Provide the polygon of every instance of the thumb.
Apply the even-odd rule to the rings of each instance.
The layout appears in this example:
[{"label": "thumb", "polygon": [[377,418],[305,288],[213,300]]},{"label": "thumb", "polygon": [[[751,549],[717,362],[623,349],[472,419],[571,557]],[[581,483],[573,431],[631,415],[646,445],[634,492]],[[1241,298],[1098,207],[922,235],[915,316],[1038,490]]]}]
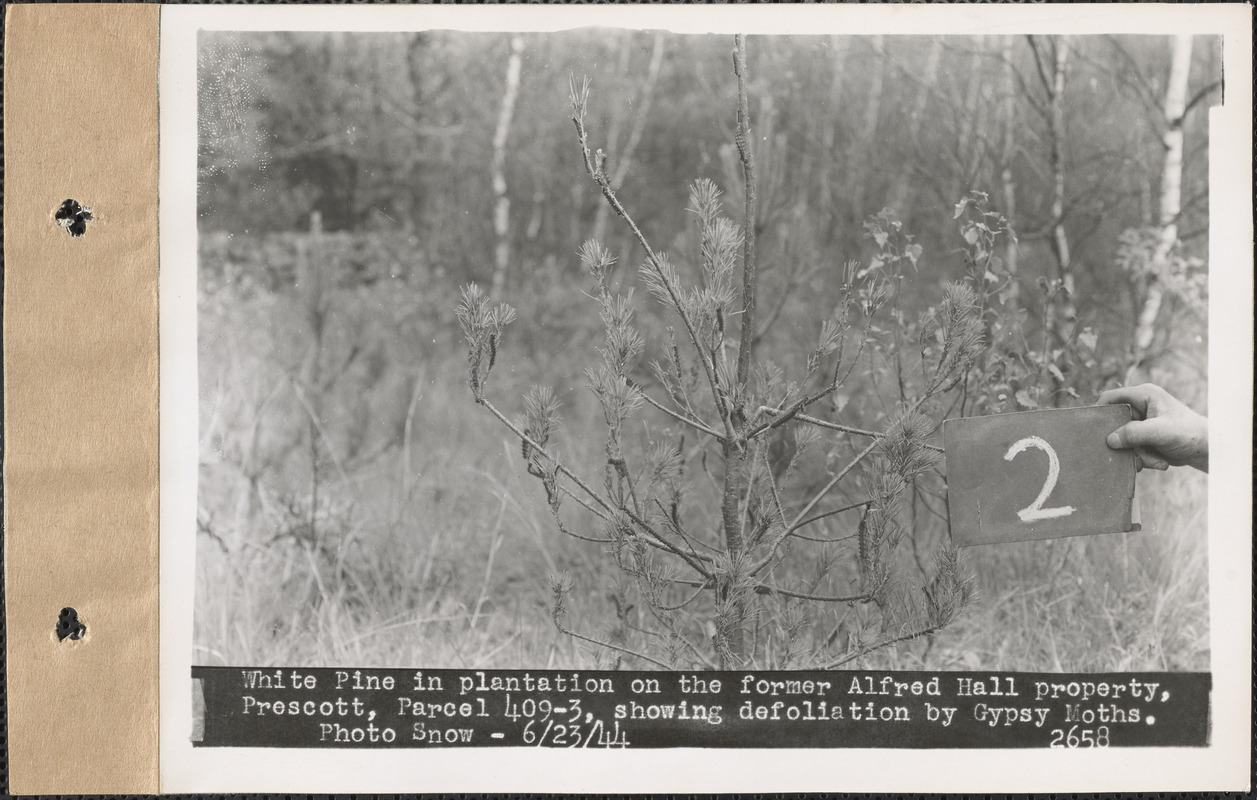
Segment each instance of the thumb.
[{"label": "thumb", "polygon": [[1115,430],[1107,437],[1106,442],[1111,449],[1128,449],[1152,443],[1155,426],[1149,421],[1132,421]]}]

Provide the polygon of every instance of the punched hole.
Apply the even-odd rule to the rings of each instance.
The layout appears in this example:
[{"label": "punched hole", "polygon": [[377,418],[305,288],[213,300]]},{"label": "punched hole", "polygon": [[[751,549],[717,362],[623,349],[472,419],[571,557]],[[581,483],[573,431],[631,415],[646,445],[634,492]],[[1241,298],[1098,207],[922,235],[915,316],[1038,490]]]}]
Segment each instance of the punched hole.
[{"label": "punched hole", "polygon": [[86,223],[93,219],[91,208],[84,207],[77,201],[73,199],[66,199],[54,214],[55,223],[65,229],[71,237],[76,238],[83,236],[86,231]]},{"label": "punched hole", "polygon": [[86,626],[78,618],[77,611],[71,607],[61,609],[56,626],[56,633],[59,641],[63,641],[68,638],[72,640],[79,640],[86,634]]}]

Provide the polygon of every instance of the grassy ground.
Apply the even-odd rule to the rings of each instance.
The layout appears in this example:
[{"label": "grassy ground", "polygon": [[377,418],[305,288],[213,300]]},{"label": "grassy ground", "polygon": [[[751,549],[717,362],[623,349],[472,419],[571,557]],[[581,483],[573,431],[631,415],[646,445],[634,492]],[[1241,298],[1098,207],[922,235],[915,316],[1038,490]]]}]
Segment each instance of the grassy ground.
[{"label": "grassy ground", "polygon": [[[309,511],[265,480],[247,510],[247,484],[229,458],[203,455],[201,498],[203,525],[197,543],[195,661],[203,664],[413,666],[461,668],[590,668],[606,664],[593,649],[557,632],[550,619],[550,574],[563,569],[577,577],[572,618],[584,629],[597,633],[612,616],[607,591],[617,575],[601,546],[567,539],[554,528],[538,484],[527,475],[509,433],[470,402],[459,358],[425,364],[403,447],[392,447],[342,474],[329,467],[315,534],[293,525]],[[1168,473],[1140,473],[1143,532],[969,548],[963,559],[975,579],[980,598],[954,625],[931,638],[880,651],[848,666],[873,668],[1104,671],[1209,669],[1205,500],[1206,476],[1185,469]],[[571,405],[564,451],[596,459],[602,443],[590,409]],[[529,383],[528,369],[495,373],[493,395],[517,399]],[[206,392],[205,403],[213,406],[215,392],[240,393],[238,385],[226,380]]]}]

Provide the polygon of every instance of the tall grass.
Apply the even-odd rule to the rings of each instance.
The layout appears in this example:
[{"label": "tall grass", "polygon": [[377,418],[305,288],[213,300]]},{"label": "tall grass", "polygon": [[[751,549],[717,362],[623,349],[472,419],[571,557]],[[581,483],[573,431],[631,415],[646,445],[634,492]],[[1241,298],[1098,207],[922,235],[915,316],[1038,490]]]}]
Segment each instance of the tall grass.
[{"label": "tall grass", "polygon": [[[515,468],[517,455],[505,438],[481,423],[462,401],[462,367],[454,357],[430,370],[408,448],[400,446],[332,491],[356,500],[349,531],[335,547],[336,564],[302,540],[268,537],[266,530],[252,530],[235,537],[199,536],[197,553],[196,620],[197,660],[202,663],[434,665],[438,666],[567,666],[581,658],[549,625],[547,571],[571,567],[586,573],[600,559],[553,537],[547,527],[548,514]],[[216,482],[231,482],[227,471],[202,468],[202,498],[222,494]],[[388,463],[408,454],[409,464]]]},{"label": "tall grass", "polygon": [[[434,346],[430,335],[422,364],[389,363],[384,370],[404,372],[418,383],[405,404],[409,422],[379,434],[388,446],[344,475],[328,479],[325,540],[318,545],[284,530],[284,484],[300,485],[299,461],[276,467],[259,481],[257,510],[237,515],[246,484],[206,437],[200,487],[202,531],[197,544],[194,658],[201,664],[418,666],[460,668],[590,668],[609,664],[603,654],[558,633],[550,620],[550,573],[564,569],[578,576],[570,613],[577,619],[616,621],[615,575],[599,545],[573,541],[556,531],[507,431],[487,424],[465,397],[463,356],[452,346]],[[873,654],[852,667],[1095,671],[1208,669],[1205,476],[1179,469],[1168,474],[1140,473],[1143,532],[970,548],[964,555],[977,580],[980,599],[950,628],[928,639]],[[216,355],[203,353],[203,406],[259,415],[258,427],[275,437],[293,408],[279,397],[260,407],[253,399],[278,380],[254,342],[221,349],[237,358],[232,373]],[[546,353],[547,375],[564,401],[566,438],[558,443],[567,460],[579,466],[582,453],[595,453],[597,410],[579,389],[576,368],[587,355],[575,347]],[[521,397],[535,379],[528,352],[512,353],[496,379],[503,396]],[[267,335],[265,327],[242,331],[204,308],[202,324],[211,326],[219,342]],[[376,394],[394,390],[386,379],[362,396],[344,401],[360,413],[378,407]],[[815,640],[831,636],[837,625],[820,625],[798,634]],[[230,430],[248,430],[256,421],[246,413],[223,425]],[[797,559],[778,568],[804,571],[813,565]],[[273,299],[262,296],[249,301],[273,309]]]}]

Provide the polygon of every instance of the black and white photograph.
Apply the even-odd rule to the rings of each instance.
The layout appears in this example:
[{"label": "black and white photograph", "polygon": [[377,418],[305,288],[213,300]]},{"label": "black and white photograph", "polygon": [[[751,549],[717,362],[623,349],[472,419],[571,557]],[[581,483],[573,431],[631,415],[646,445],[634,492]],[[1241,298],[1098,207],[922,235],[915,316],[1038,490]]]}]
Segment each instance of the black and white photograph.
[{"label": "black and white photograph", "polygon": [[[181,413],[179,533],[184,584],[193,669],[230,668],[251,688],[301,688],[296,668],[321,669],[355,691],[374,678],[353,670],[430,670],[435,689],[461,675],[568,676],[573,686],[623,672],[645,687],[653,677],[743,675],[742,692],[765,694],[754,674],[820,676],[847,693],[885,693],[931,694],[931,682],[974,687],[978,695],[1070,693],[1076,685],[1141,697],[1143,675],[1203,675],[1199,746],[1207,744],[1216,643],[1210,515],[1211,373],[1211,306],[1221,270],[1251,270],[1216,253],[1217,110],[1233,102],[1224,35],[1185,28],[1133,33],[991,25],[928,29],[826,24],[785,33],[679,33],[643,13],[638,24],[483,30],[255,24],[195,30],[195,136],[194,223],[188,206],[180,341],[186,407]],[[1061,742],[1157,733],[1152,715],[1114,701],[1101,726],[1078,732],[1029,708],[976,711],[978,723],[1059,729]],[[864,696],[831,718],[902,720]],[[1013,674],[1069,676],[1069,683],[1013,683]],[[948,747],[888,739],[848,747]],[[341,723],[322,721],[321,736],[340,743]],[[1251,356],[1251,323],[1233,333]]]},{"label": "black and white photograph", "polygon": [[[199,41],[198,332],[200,399],[196,661],[497,668],[943,668],[1096,671],[1206,669],[1208,662],[1204,452],[1191,452],[1207,399],[1208,107],[1222,98],[1218,39],[1184,36],[720,36],[595,29],[549,34],[204,33]],[[958,549],[949,522],[941,431],[944,419],[1094,404],[1106,390],[1144,385],[1119,394],[1167,429],[1139,456],[1142,531]]]}]

